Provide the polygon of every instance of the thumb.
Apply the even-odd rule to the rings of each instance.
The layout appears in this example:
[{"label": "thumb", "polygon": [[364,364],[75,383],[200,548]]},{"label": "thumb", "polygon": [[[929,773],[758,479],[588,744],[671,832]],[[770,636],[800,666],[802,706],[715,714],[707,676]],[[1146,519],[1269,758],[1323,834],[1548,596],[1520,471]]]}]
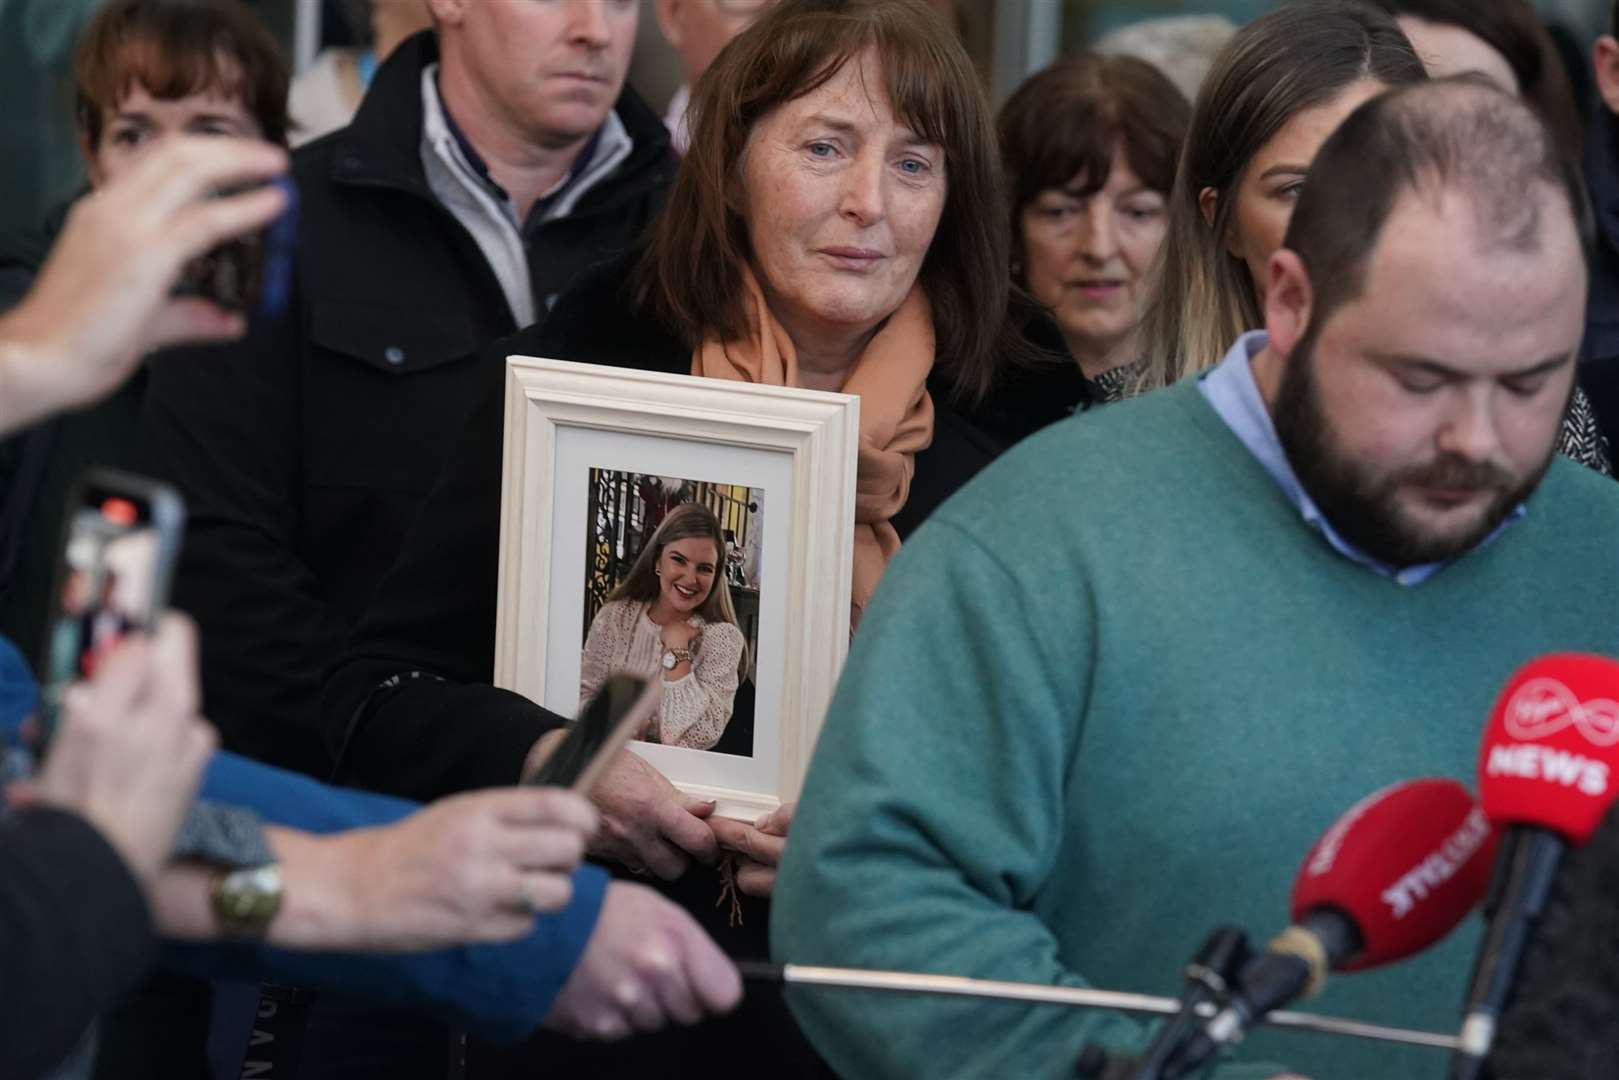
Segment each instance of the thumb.
[{"label": "thumb", "polygon": [[759,831],[776,836],[786,836],[793,820],[797,802],[788,802],[780,805],[768,814],[762,817],[754,824]]},{"label": "thumb", "polygon": [[688,797],[683,800],[683,806],[686,811],[696,817],[706,819],[713,814],[717,806],[717,800],[701,800]]}]

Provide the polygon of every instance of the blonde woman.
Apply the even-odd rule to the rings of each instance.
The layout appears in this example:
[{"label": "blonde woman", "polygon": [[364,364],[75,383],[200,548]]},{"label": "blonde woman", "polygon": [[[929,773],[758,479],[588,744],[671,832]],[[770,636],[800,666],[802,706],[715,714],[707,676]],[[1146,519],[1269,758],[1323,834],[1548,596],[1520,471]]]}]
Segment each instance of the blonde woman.
[{"label": "blonde woman", "polygon": [[583,652],[580,695],[581,707],[610,675],[622,671],[662,679],[664,692],[659,709],[642,737],[647,741],[701,750],[711,749],[721,738],[730,719],[737,687],[746,668],[744,639],[737,622],[724,572],[725,536],[713,512],[698,503],[684,503],[671,510],[641,552],[630,571],[592,621]]}]

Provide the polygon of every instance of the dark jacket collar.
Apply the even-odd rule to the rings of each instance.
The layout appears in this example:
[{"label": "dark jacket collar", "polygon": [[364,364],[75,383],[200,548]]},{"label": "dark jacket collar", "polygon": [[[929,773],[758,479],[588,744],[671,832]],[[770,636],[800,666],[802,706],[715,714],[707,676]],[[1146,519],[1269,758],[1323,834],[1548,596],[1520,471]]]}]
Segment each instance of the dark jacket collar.
[{"label": "dark jacket collar", "polygon": [[[439,59],[436,35],[429,29],[408,39],[379,67],[351,125],[331,137],[336,141],[331,171],[334,181],[399,187],[432,197],[420,158],[420,142],[424,120],[421,92],[421,72]],[[672,159],[669,134],[661,120],[627,84],[614,106],[635,148],[617,172],[619,177],[630,176]]]}]

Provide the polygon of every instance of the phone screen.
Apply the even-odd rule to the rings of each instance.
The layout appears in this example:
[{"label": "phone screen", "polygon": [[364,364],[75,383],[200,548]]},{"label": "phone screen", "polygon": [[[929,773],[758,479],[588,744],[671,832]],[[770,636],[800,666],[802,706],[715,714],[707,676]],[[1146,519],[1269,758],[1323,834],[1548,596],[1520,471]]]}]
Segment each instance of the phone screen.
[{"label": "phone screen", "polygon": [[162,485],[134,478],[114,479],[110,474],[94,474],[80,487],[80,496],[69,507],[57,577],[57,590],[45,646],[44,681],[40,712],[42,750],[55,728],[64,692],[73,682],[95,676],[107,656],[129,633],[152,628],[167,599],[167,586],[178,541],[178,496]]},{"label": "phone screen", "polygon": [[630,675],[616,675],[607,679],[595,696],[587,703],[556,750],[540,765],[528,782],[536,785],[572,787],[605,752],[617,749],[612,744],[615,739],[621,744],[630,734],[623,721],[640,705],[642,714],[649,714],[652,701],[645,699],[650,685],[644,680]]}]

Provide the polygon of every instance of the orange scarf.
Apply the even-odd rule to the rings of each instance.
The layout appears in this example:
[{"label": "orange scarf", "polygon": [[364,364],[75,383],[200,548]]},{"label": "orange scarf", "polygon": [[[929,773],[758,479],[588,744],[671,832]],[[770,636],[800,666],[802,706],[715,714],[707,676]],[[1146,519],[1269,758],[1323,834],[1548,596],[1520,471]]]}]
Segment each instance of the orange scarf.
[{"label": "orange scarf", "polygon": [[[931,443],[935,411],[925,385],[934,363],[935,338],[929,303],[919,283],[869,342],[851,368],[841,390],[860,398],[860,432],[857,469],[851,630],[858,622],[890,559],[899,550],[900,540],[889,519],[905,505],[914,469],[914,455]],[[706,338],[693,353],[692,374],[769,385],[801,387],[795,349],[784,328],[770,313],[759,285],[750,270],[743,273],[752,337],[727,342]]]}]

